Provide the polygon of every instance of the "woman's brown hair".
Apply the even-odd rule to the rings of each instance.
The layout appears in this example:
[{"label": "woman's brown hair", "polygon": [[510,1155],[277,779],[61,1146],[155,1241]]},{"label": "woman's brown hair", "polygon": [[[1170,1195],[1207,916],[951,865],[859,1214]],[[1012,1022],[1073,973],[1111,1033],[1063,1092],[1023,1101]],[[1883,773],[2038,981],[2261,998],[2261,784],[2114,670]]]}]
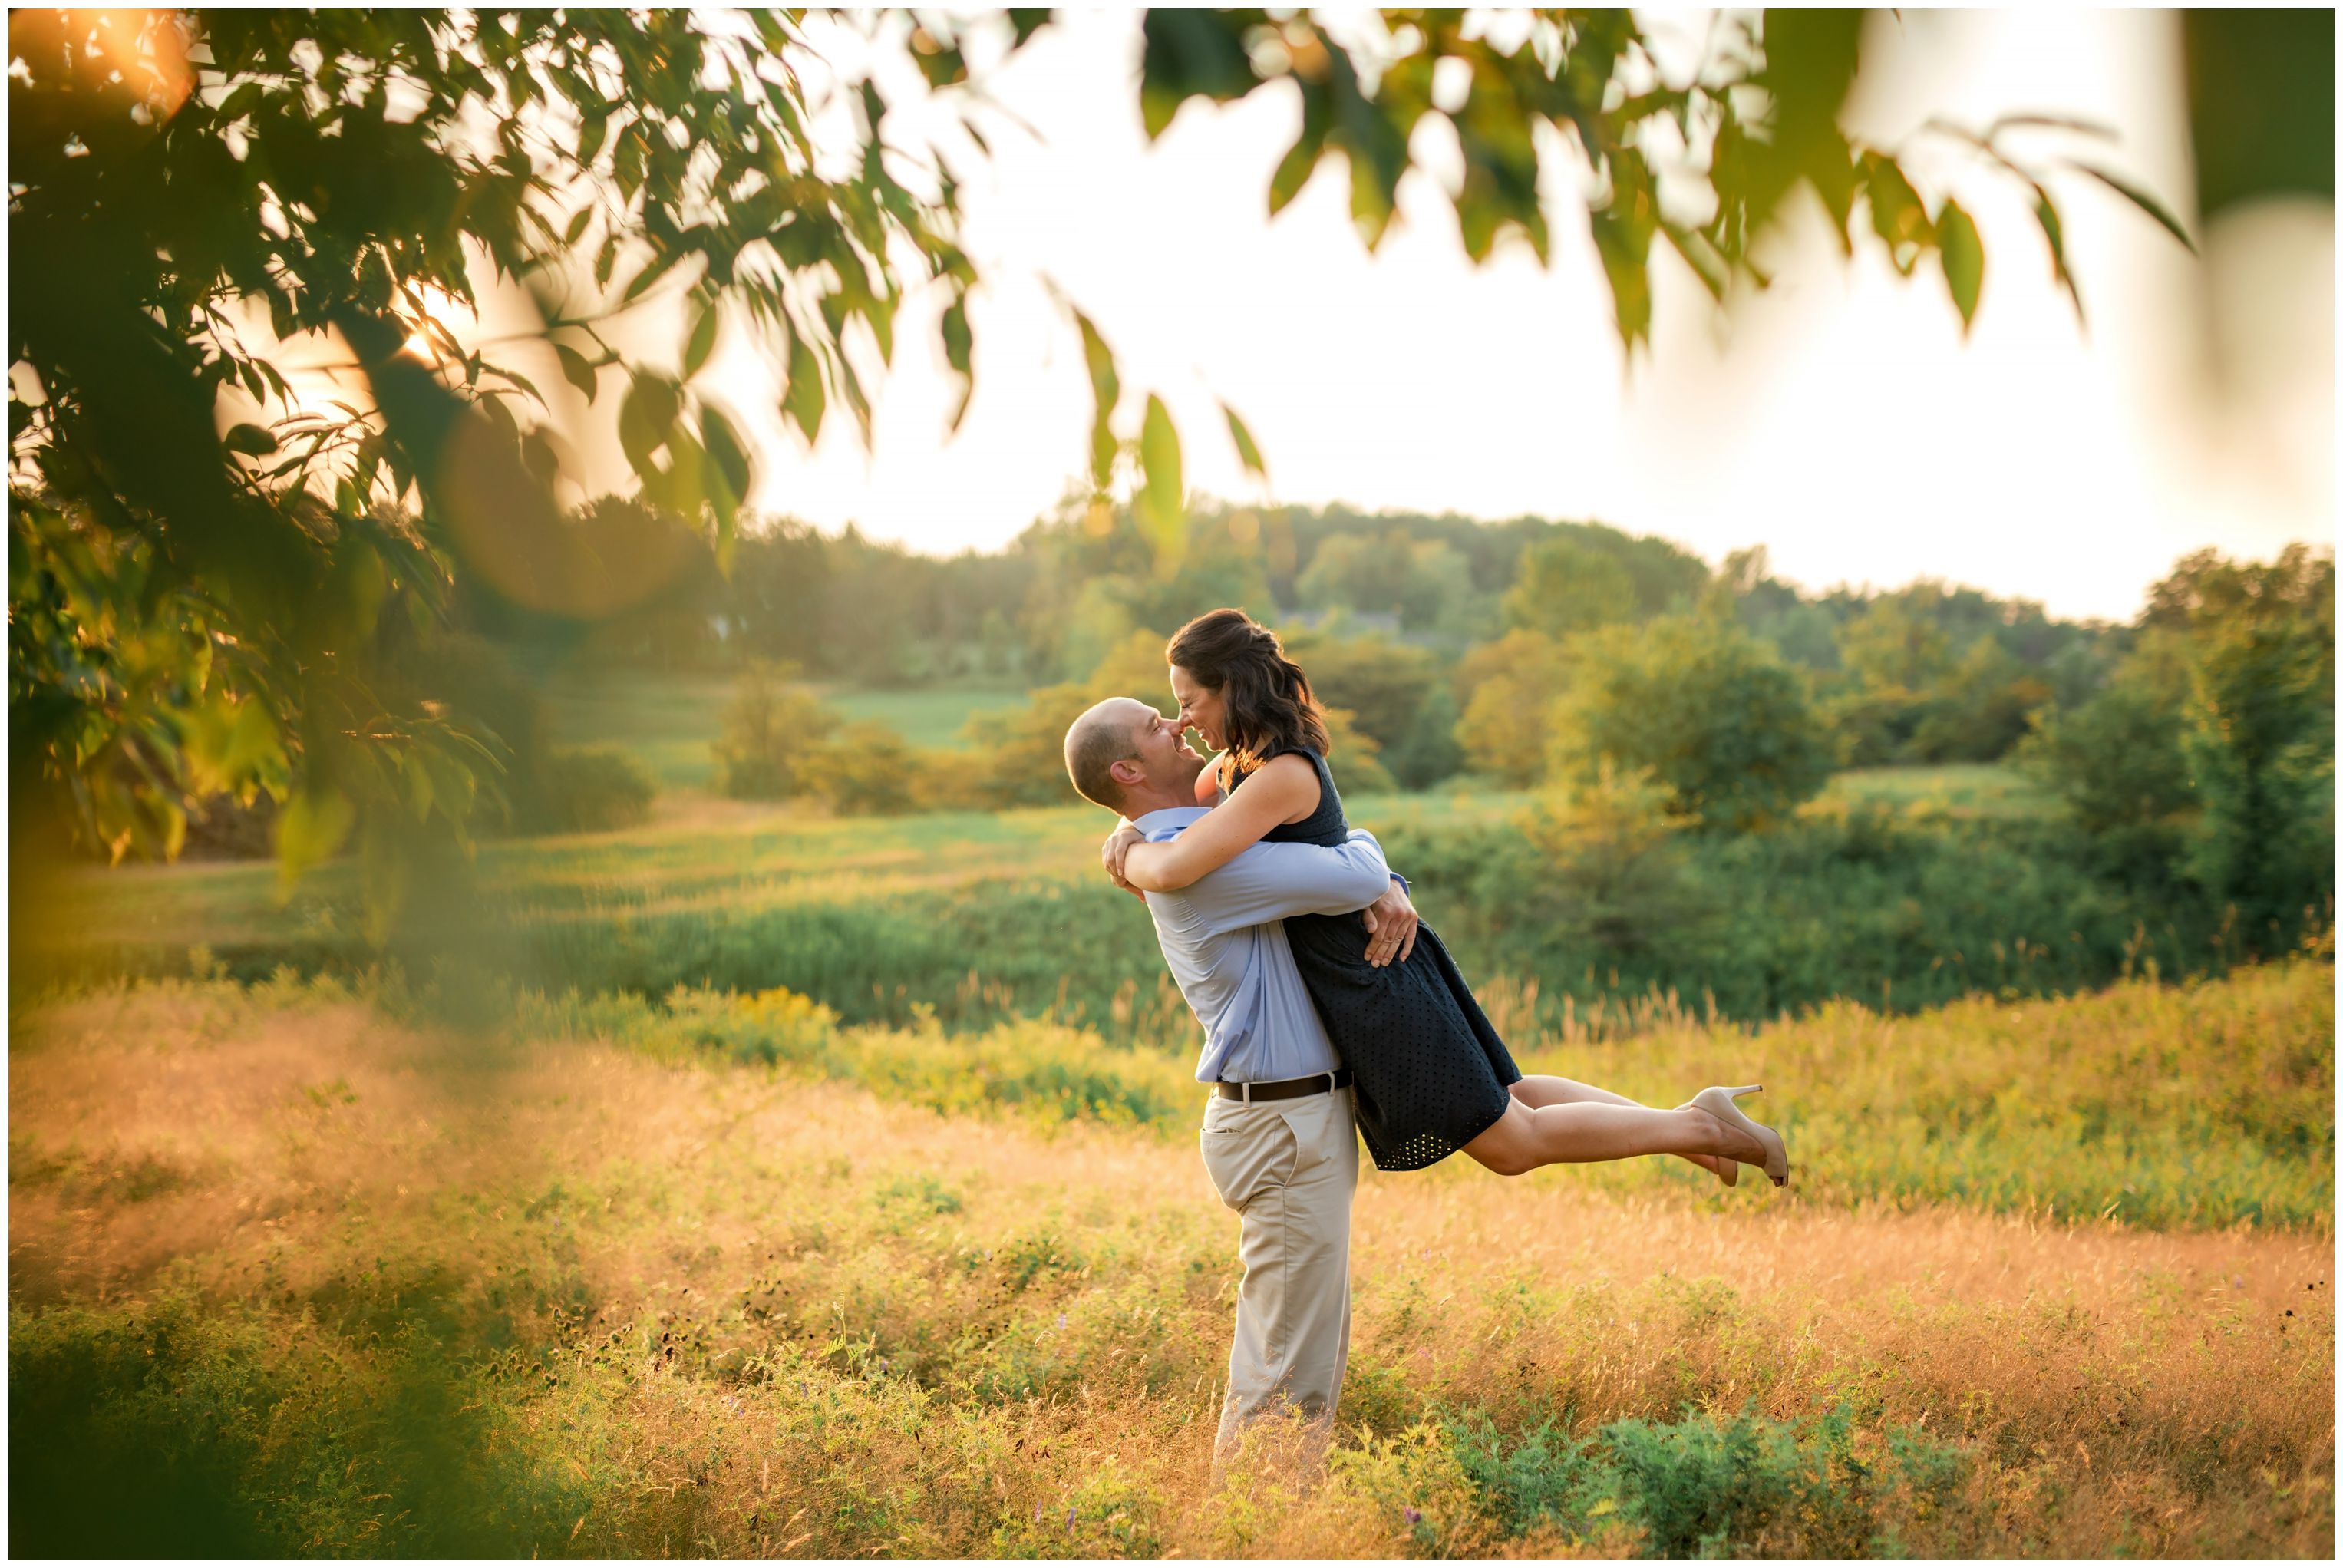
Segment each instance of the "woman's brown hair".
[{"label": "woman's brown hair", "polygon": [[1167,664],[1183,668],[1193,679],[1222,696],[1226,705],[1226,740],[1239,769],[1249,769],[1288,749],[1305,749],[1328,757],[1332,745],[1322,711],[1301,667],[1285,657],[1277,635],[1237,608],[1222,608],[1197,618],[1181,628],[1166,647]]}]

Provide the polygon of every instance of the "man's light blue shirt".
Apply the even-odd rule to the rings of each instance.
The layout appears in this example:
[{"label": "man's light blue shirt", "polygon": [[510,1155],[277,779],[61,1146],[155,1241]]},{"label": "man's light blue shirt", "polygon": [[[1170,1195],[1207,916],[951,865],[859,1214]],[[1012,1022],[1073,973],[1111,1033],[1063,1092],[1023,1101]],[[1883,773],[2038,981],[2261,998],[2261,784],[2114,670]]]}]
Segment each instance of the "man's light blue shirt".
[{"label": "man's light blue shirt", "polygon": [[[1146,900],[1167,964],[1207,1035],[1195,1074],[1200,1081],[1264,1082],[1332,1071],[1342,1063],[1302,982],[1281,922],[1290,915],[1354,912],[1374,902],[1389,885],[1390,874],[1378,842],[1363,830],[1353,829],[1345,845],[1331,848],[1294,843],[1258,843],[1182,890],[1147,893]],[[1149,841],[1166,842],[1206,814],[1203,808],[1172,808],[1146,813],[1133,822]]]}]

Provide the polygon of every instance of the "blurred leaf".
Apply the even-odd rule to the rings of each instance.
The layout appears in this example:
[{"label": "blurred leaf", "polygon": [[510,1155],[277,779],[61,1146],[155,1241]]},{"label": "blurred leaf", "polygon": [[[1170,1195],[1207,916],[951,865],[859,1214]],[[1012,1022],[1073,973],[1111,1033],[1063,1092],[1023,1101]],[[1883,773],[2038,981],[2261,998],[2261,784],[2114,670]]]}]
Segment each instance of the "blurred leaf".
[{"label": "blurred leaf", "polygon": [[1762,228],[1791,186],[1801,178],[1811,181],[1838,220],[1844,244],[1845,195],[1852,191],[1852,174],[1847,148],[1836,122],[1855,73],[1864,13],[1858,10],[1815,10],[1768,8],[1762,18],[1763,68],[1756,79],[1773,98],[1770,140],[1752,146],[1754,177],[1748,197],[1752,228]]},{"label": "blurred leaf", "polygon": [[687,380],[696,376],[707,362],[716,344],[720,321],[719,311],[711,306],[700,312],[687,343],[683,361],[683,376]]},{"label": "blurred leaf", "polygon": [[1117,446],[1110,422],[1120,397],[1120,384],[1113,356],[1088,317],[1077,309],[1073,314],[1082,339],[1085,363],[1093,389],[1094,411],[1091,437],[1091,476],[1093,486],[1103,491],[1111,482]]},{"label": "blurred leaf", "polygon": [[357,818],[354,805],[339,789],[312,781],[296,792],[278,815],[276,827],[279,899],[289,897],[297,882],[306,872],[331,857],[346,840]]},{"label": "blurred leaf", "polygon": [[590,403],[598,393],[598,377],[594,367],[582,354],[564,344],[555,343],[554,347],[565,378]]},{"label": "blurred leaf", "polygon": [[1248,427],[1233,408],[1223,402],[1221,406],[1228,425],[1232,439],[1243,467],[1256,477],[1265,483],[1268,477],[1262,455]]},{"label": "blurred leaf", "polygon": [[1910,276],[1919,254],[1934,238],[1925,205],[1895,159],[1880,155],[1868,160],[1865,186],[1875,235],[1888,246],[1891,262],[1903,276]]},{"label": "blurred leaf", "polygon": [[1949,292],[1961,317],[1965,335],[1973,322],[1979,300],[1985,257],[1976,226],[1965,210],[1949,198],[1943,204],[1935,221],[1942,263]]},{"label": "blurred leaf", "polygon": [[968,68],[960,48],[939,39],[923,25],[916,25],[910,36],[911,55],[931,89],[939,89],[964,82],[968,76]]},{"label": "blurred leaf", "polygon": [[941,316],[940,331],[948,363],[960,379],[960,391],[950,420],[950,429],[956,434],[965,416],[973,390],[972,335],[968,317],[966,293],[957,293]]},{"label": "blurred leaf", "polygon": [[1052,13],[1047,8],[1011,8],[1008,12],[1014,33],[1012,49],[1022,46],[1040,28],[1050,21]]},{"label": "blurred leaf", "polygon": [[708,497],[717,522],[717,552],[719,568],[729,570],[734,547],[738,509],[748,499],[754,478],[749,457],[727,416],[712,406],[703,406],[701,412],[701,437],[705,450],[716,471],[707,487]]},{"label": "blurred leaf", "polygon": [[1660,226],[1661,231],[1715,299],[1722,302],[1729,284],[1729,266],[1705,236],[1677,224],[1663,221]]},{"label": "blurred leaf", "polygon": [[1217,103],[1241,98],[1257,85],[1250,57],[1242,45],[1241,29],[1260,14],[1151,7],[1144,13],[1141,99],[1143,125],[1150,142],[1161,136],[1188,96],[1201,95]]},{"label": "blurred leaf", "polygon": [[594,210],[590,206],[579,209],[572,217],[564,232],[564,245],[574,246],[583,236],[593,216]]},{"label": "blurred leaf", "polygon": [[2033,209],[2050,252],[2055,280],[2067,290],[2078,318],[2083,317],[2083,309],[2078,289],[2066,264],[2064,249],[2062,223],[2055,206],[2046,192],[2038,195]]},{"label": "blurred leaf", "polygon": [[434,803],[435,793],[429,769],[416,748],[408,748],[402,758],[402,770],[408,809],[418,825],[428,818]]},{"label": "blurred leaf", "polygon": [[277,437],[263,427],[246,423],[234,425],[220,443],[230,451],[255,457],[265,456],[278,450]]},{"label": "blurred leaf", "polygon": [[655,256],[649,264],[638,271],[623,293],[623,301],[631,302],[638,298],[676,265],[684,260],[692,253],[680,248],[667,249]]},{"label": "blurred leaf", "polygon": [[1611,213],[1597,210],[1589,214],[1596,247],[1614,299],[1615,325],[1624,346],[1631,351],[1637,343],[1649,340],[1652,302],[1647,264],[1649,237],[1644,235],[1640,245],[1629,226]]},{"label": "blurred leaf", "polygon": [[649,481],[654,475],[653,454],[669,440],[676,412],[676,400],[671,387],[661,378],[647,372],[635,375],[618,412],[618,431],[621,447],[636,473]]},{"label": "blurred leaf", "polygon": [[2076,169],[2097,179],[2127,199],[2156,221],[2194,255],[2198,248],[2179,222],[2164,205],[2137,186],[2101,167],[2071,158],[2063,160]]},{"label": "blurred leaf", "polygon": [[781,408],[786,417],[795,422],[809,446],[818,438],[825,410],[825,392],[818,359],[801,336],[792,331],[789,335],[788,383]]},{"label": "blurred leaf", "polygon": [[1325,92],[1312,84],[1300,83],[1303,105],[1303,123],[1298,136],[1274,170],[1268,192],[1268,210],[1272,216],[1282,210],[1305,186],[1324,152],[1330,113]]},{"label": "blurred leaf", "polygon": [[1157,395],[1149,395],[1141,436],[1141,456],[1144,477],[1141,508],[1159,563],[1178,561],[1185,540],[1184,483],[1180,439],[1167,408]]}]

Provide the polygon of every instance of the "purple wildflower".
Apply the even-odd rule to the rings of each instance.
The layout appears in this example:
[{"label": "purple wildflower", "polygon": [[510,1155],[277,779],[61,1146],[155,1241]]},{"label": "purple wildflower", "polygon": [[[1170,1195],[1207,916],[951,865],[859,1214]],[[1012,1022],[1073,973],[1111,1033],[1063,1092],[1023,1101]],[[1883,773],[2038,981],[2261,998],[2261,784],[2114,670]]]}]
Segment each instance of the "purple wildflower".
[{"label": "purple wildflower", "polygon": [[1403,1513],[1406,1520],[1409,1523],[1413,1524],[1420,1522],[1423,1516],[1419,1510],[1412,1506],[1403,1507]]}]

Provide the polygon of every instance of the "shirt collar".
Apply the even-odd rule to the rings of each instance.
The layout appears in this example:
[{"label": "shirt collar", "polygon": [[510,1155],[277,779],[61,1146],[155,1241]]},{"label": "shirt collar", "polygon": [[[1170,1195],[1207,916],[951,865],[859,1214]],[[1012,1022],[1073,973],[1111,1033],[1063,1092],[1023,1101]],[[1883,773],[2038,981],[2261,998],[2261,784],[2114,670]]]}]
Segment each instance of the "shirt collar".
[{"label": "shirt collar", "polygon": [[1161,808],[1132,820],[1144,836],[1152,839],[1161,834],[1174,833],[1194,823],[1207,814],[1207,809],[1202,807]]}]

